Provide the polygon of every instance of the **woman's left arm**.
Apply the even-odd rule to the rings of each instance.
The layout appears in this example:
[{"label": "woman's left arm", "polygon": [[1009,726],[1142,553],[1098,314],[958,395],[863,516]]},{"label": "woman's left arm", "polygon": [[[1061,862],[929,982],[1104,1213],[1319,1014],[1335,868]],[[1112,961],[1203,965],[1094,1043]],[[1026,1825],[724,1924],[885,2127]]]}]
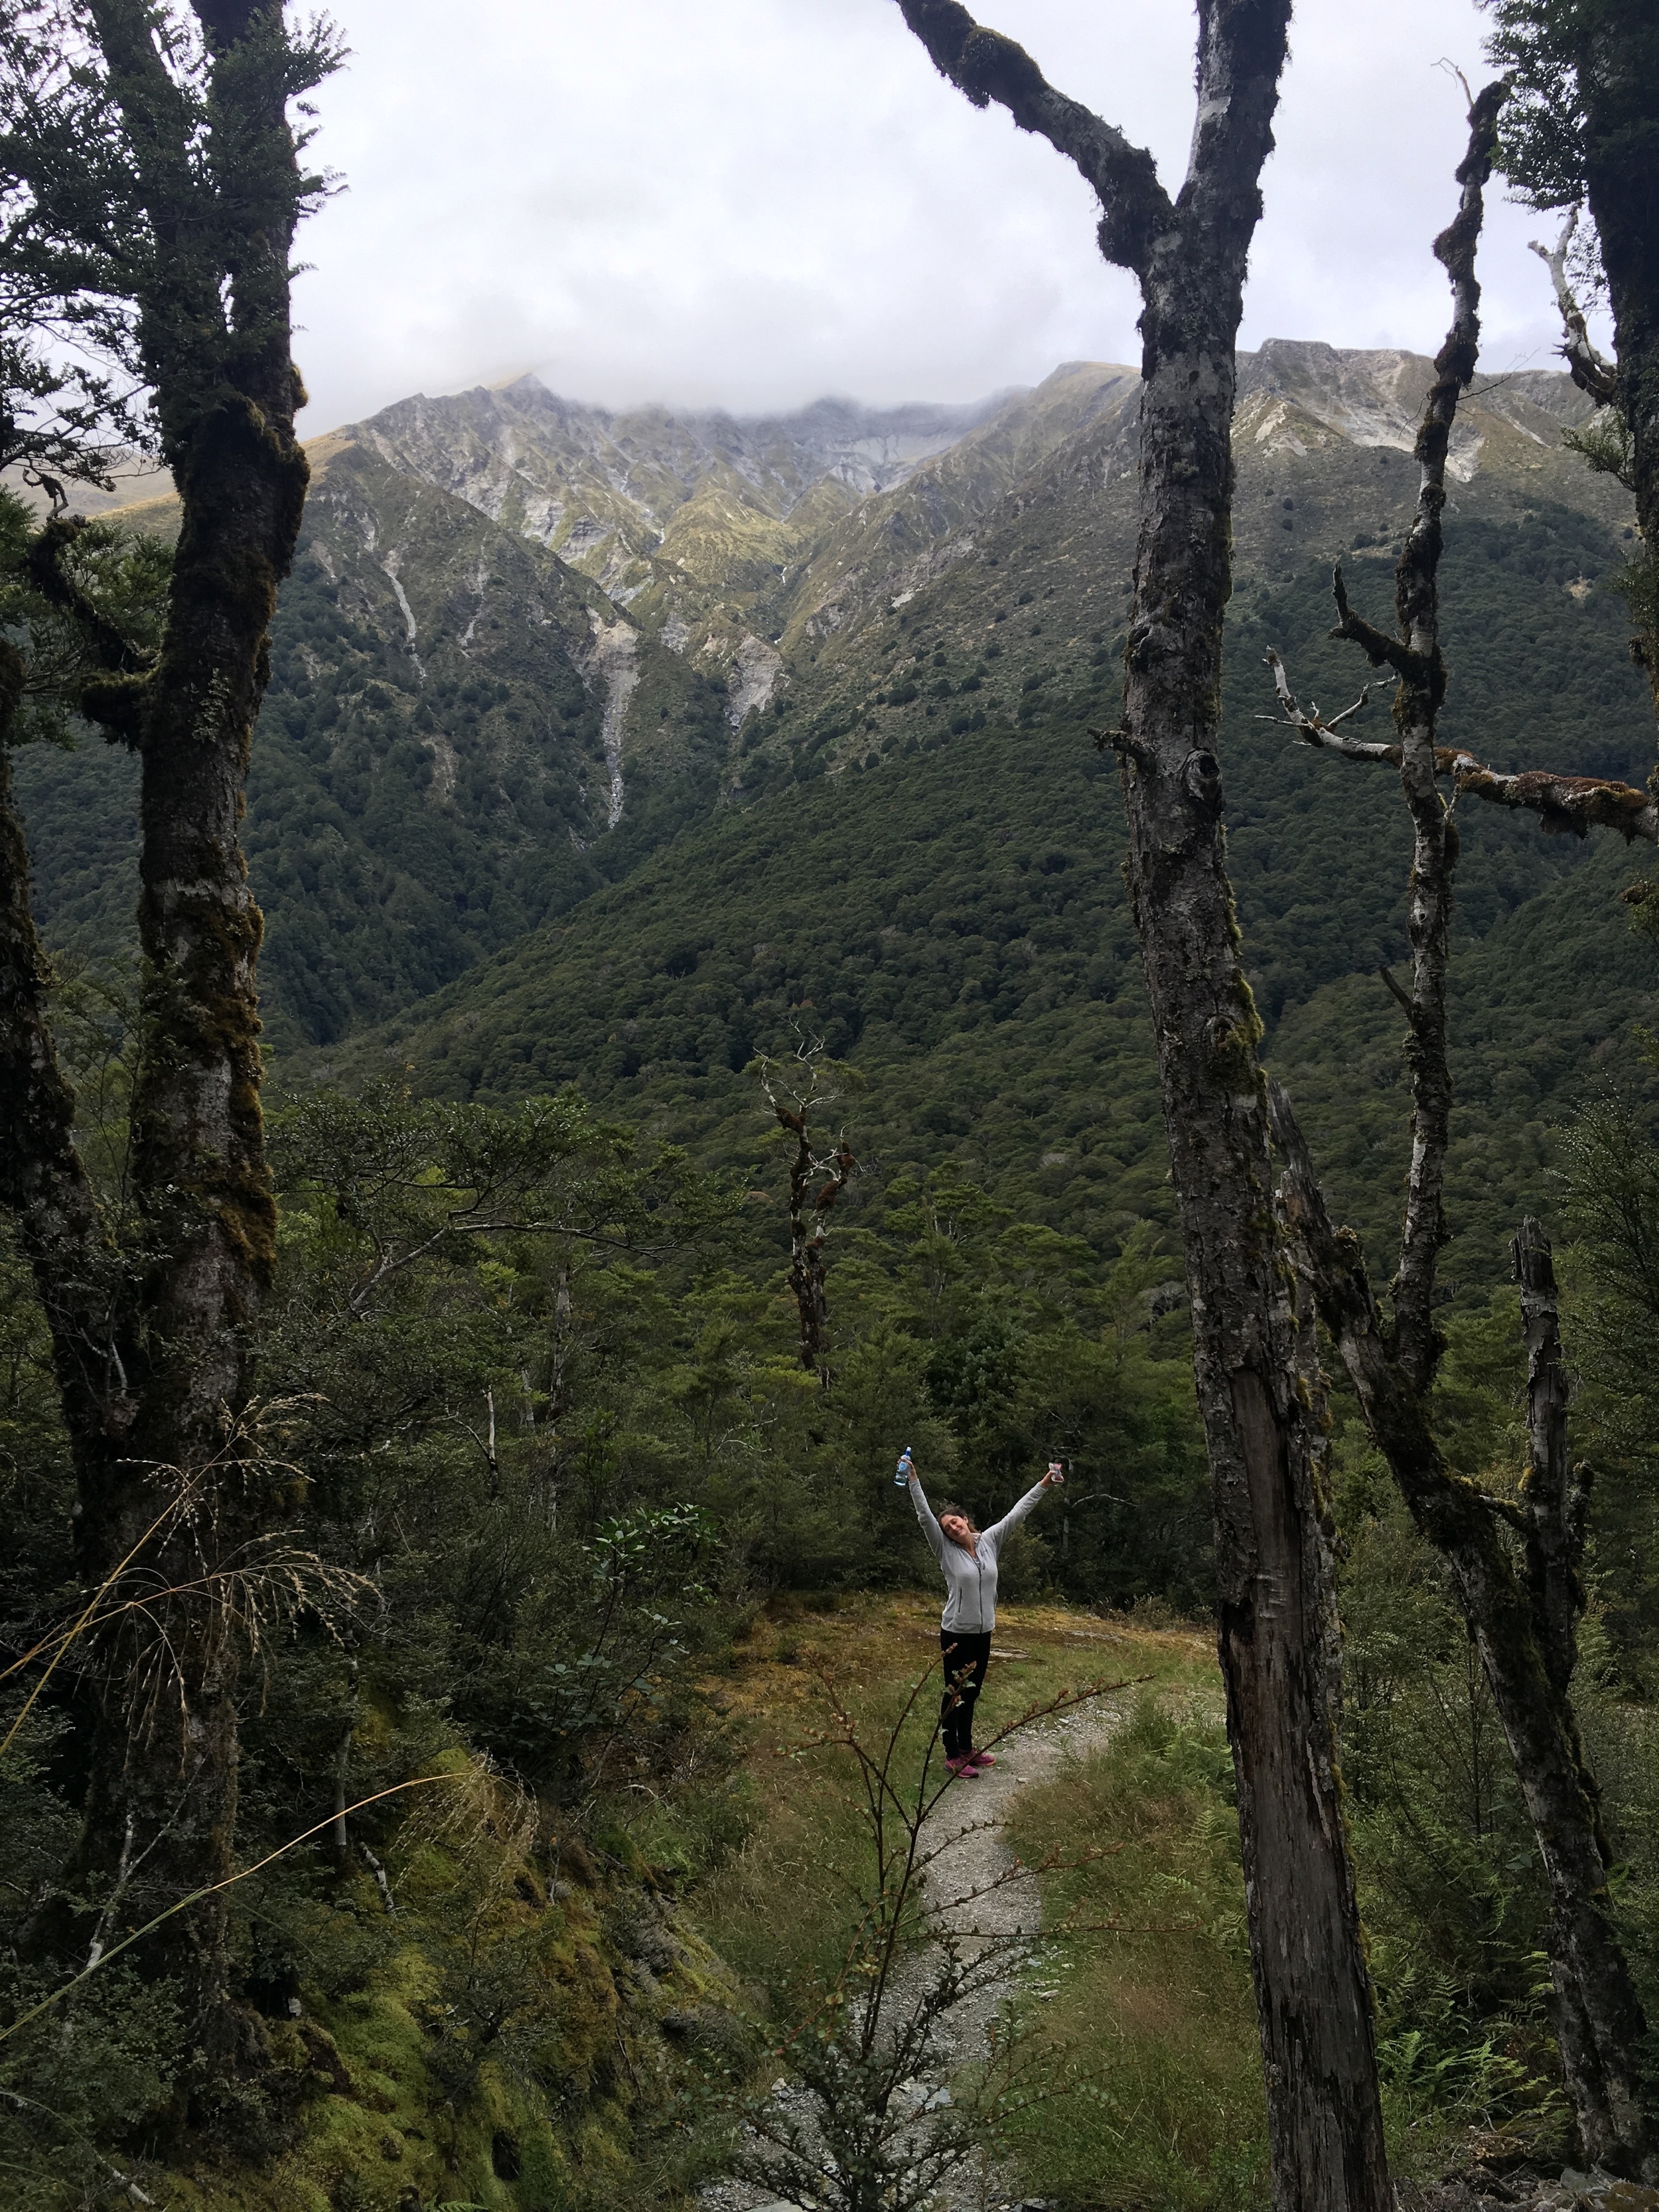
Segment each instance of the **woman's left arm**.
[{"label": "woman's left arm", "polygon": [[994,1554],[999,1550],[1002,1541],[1034,1509],[1042,1498],[1049,1486],[1050,1477],[1045,1474],[1036,1486],[1021,1498],[1004,1517],[982,1533],[981,1540],[989,1544]]}]

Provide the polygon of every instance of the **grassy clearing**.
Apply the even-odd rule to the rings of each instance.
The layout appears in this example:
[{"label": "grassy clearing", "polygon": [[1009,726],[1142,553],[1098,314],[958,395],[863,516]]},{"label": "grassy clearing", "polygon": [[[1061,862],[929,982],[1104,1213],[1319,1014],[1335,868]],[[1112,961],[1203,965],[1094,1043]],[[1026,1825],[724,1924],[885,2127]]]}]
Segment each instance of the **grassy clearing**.
[{"label": "grassy clearing", "polygon": [[[850,1910],[869,1863],[869,1842],[849,1759],[813,1741],[832,1719],[831,1692],[842,1700],[867,1741],[893,1728],[918,1681],[932,1665],[934,1678],[915,1701],[901,1745],[900,1768],[912,1783],[931,1739],[937,1711],[938,1610],[925,1598],[854,1598],[823,1613],[777,1611],[760,1617],[714,1697],[749,1744],[742,1776],[751,1826],[748,1841],[700,1887],[696,1907],[700,1924],[736,1970],[781,2002],[839,1964]],[[1194,1638],[1175,1632],[1118,1627],[1058,1605],[1003,1607],[994,1651],[994,1655],[983,1698],[979,1737],[985,1744],[1025,1711],[1097,1680],[1148,1675],[1162,1680],[1183,1674],[1194,1656]]]},{"label": "grassy clearing", "polygon": [[1111,1854],[1079,1870],[1049,1877],[1046,1917],[1051,1927],[1074,1917],[1083,1932],[1060,1939],[1018,2006],[1024,2027],[1049,2049],[1052,2077],[1062,2094],[1032,2111],[1018,2139],[1018,2155],[1028,2190],[1096,2207],[1158,2206],[1161,2212],[1230,2212],[1267,2201],[1265,2121],[1230,1759],[1210,1664],[1185,1668],[1186,1680],[1144,1690],[1127,1725],[1102,1751],[1069,1760],[1056,1778],[1020,1793],[1009,1833],[1013,1850],[1028,1860],[1106,1846]]},{"label": "grassy clearing", "polygon": [[[1057,2094],[1033,2109],[1016,2134],[1015,2156],[1026,2190],[1090,2205],[1226,2212],[1264,2201],[1263,2112],[1228,1759],[1211,1638],[1200,1632],[1032,1604],[1002,1608],[979,1735],[984,1742],[1024,1712],[1089,1680],[1146,1678],[1112,1700],[1130,1717],[1103,1751],[1067,1757],[1055,1778],[1020,1793],[1010,1844],[1024,1859],[1121,1845],[1081,1871],[1047,1877],[1048,1922],[1074,1914],[1089,1929],[1061,1939],[1041,1963],[1019,2011]],[[690,1907],[702,1931],[781,2027],[804,2017],[838,1968],[870,1851],[845,1756],[811,1745],[828,1717],[826,1676],[868,1737],[891,1726],[913,1685],[937,1653],[937,1609],[924,1598],[854,1599],[823,1613],[775,1611],[757,1621],[729,1675],[709,1688],[749,1747],[738,1778],[750,1827],[745,1843],[698,1883]],[[917,1700],[900,1756],[913,1776],[937,1711],[931,1689]]]},{"label": "grassy clearing", "polygon": [[[979,1739],[1089,1679],[1135,1677],[1109,1702],[1121,1721],[1103,1743],[1082,1728],[1057,1773],[1024,1786],[1013,1803],[1006,1842],[1026,1863],[1103,1855],[1045,1878],[1045,1923],[1054,1934],[1014,2010],[1053,2090],[1015,2126],[1012,2155],[1025,2191],[1098,2212],[1245,2212],[1267,2202],[1265,2123],[1231,1764],[1212,1638],[1194,1627],[1032,1604],[1002,1608]],[[840,1968],[871,1856],[847,1755],[812,1743],[830,1717],[826,1676],[869,1741],[889,1727],[937,1650],[936,1611],[926,1597],[864,1597],[817,1611],[776,1608],[757,1619],[726,1675],[707,1686],[741,1750],[724,1804],[735,1847],[707,1857],[687,1896],[692,1917],[775,2028],[785,2031],[811,2014]],[[1531,2035],[1474,2014],[1425,1936],[1423,1914],[1397,1894],[1386,1823],[1356,1804],[1354,1838],[1379,1998],[1379,2052],[1391,2166],[1402,2178],[1428,2179],[1456,2165],[1477,2136],[1560,2150],[1553,2055]],[[900,1769],[913,1778],[937,1711],[929,1685],[901,1745]]]}]

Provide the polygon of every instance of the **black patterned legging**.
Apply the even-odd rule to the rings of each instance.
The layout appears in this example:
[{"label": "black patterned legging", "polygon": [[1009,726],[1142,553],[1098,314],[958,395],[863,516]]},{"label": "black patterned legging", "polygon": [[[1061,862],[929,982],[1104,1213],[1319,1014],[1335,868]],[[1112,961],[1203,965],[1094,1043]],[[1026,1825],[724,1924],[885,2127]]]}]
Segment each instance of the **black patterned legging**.
[{"label": "black patterned legging", "polygon": [[945,1685],[941,1707],[941,1731],[946,1758],[962,1758],[972,1750],[974,1715],[977,1697],[985,1678],[992,1640],[990,1632],[973,1633],[942,1630],[940,1635]]}]

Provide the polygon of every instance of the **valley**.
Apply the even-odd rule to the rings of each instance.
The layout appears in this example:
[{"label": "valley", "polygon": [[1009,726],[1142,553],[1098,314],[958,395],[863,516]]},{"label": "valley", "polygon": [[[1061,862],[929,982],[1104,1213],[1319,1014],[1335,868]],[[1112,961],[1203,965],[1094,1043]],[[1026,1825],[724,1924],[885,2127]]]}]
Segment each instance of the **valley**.
[{"label": "valley", "polygon": [[[870,1079],[855,1134],[870,1162],[915,1164],[944,1140],[995,1188],[1108,1256],[1138,1218],[1170,1225],[1138,967],[1116,868],[1122,840],[1114,769],[1089,737],[1114,720],[1133,557],[1136,381],[1129,371],[1074,363],[1036,388],[963,410],[821,405],[774,422],[577,408],[527,379],[495,392],[409,401],[318,441],[300,563],[284,596],[250,789],[247,850],[266,921],[264,1012],[279,1086],[398,1066],[434,1095],[498,1100],[574,1081],[602,1109],[674,1131],[712,1165],[745,1158],[764,1129],[744,1067],[810,1031]],[[1327,638],[1332,562],[1379,616],[1413,477],[1408,453],[1425,362],[1278,342],[1242,362],[1234,600],[1224,681],[1230,848],[1251,980],[1280,1071],[1305,1097],[1345,1206],[1380,1235],[1403,1122],[1381,966],[1402,957],[1407,830],[1389,780],[1309,755],[1277,727],[1261,653],[1277,645],[1304,696],[1348,703],[1365,672]],[[1445,580],[1451,674],[1445,733],[1499,764],[1643,778],[1651,726],[1611,581],[1631,537],[1623,493],[1559,443],[1587,404],[1563,375],[1531,372],[1483,379],[1458,420]],[[1451,1273],[1488,1284],[1548,1152],[1546,1128],[1652,1004],[1648,964],[1616,902],[1623,861],[1477,809],[1459,872],[1459,1048],[1467,1073]],[[86,956],[117,951],[132,896],[130,763],[89,749],[19,763],[48,936]],[[1516,1020],[1541,989],[1558,1008],[1548,1045],[1515,1048]]]},{"label": "valley", "polygon": [[[244,842],[264,920],[260,969],[270,1154],[281,1230],[261,1325],[283,1463],[304,1468],[303,1525],[324,1575],[376,1593],[374,1621],[299,1637],[242,1733],[244,1820],[276,1858],[239,1905],[246,1984],[271,2027],[267,2156],[216,2119],[141,2174],[206,2212],[390,2212],[465,2203],[501,2212],[757,2202],[744,2160],[757,2086],[806,2033],[853,1949],[869,1844],[827,1743],[895,1729],[894,1772],[920,1771],[932,1708],[898,1716],[934,1620],[892,1440],[980,1515],[994,1512],[1059,1453],[1071,1485],[1006,1560],[1005,1629],[992,1693],[1042,1705],[1073,1679],[1080,1654],[1132,1676],[1092,1735],[1050,1714],[997,1787],[994,1867],[1042,1866],[1042,1942],[963,2018],[990,2019],[1065,2094],[986,2124],[1001,2163],[976,2169],[1066,2205],[1244,2212],[1261,2201],[1264,2139],[1232,1783],[1208,1618],[1212,1507],[1142,967],[1121,868],[1127,839],[1113,729],[1133,599],[1137,380],[1109,364],[963,409],[817,407],[755,422],[577,407],[532,380],[410,401],[309,448],[313,480],[255,740]],[[1275,343],[1245,359],[1237,430],[1236,588],[1222,678],[1227,853],[1267,1065],[1287,1085],[1334,1203],[1386,1279],[1410,1141],[1399,1015],[1411,850],[1395,776],[1312,751],[1276,717],[1268,647],[1305,699],[1347,705],[1365,680],[1331,636],[1331,566],[1385,619],[1425,363]],[[1349,1816],[1378,2002],[1389,2157],[1412,2186],[1449,2165],[1534,2178],[1559,2168],[1565,2138],[1535,1966],[1546,1911],[1525,1821],[1443,1577],[1333,1388],[1328,1486],[1352,1697]],[[1613,842],[1542,836],[1531,816],[1464,804],[1455,926],[1445,1356],[1436,1399],[1455,1468],[1495,1482],[1522,1449],[1510,1243],[1521,1215],[1560,1208],[1568,1135],[1586,1098],[1623,1100],[1640,1129],[1659,1074],[1643,1044],[1659,1014],[1653,949],[1620,897],[1640,861]],[[1559,441],[1584,408],[1565,377],[1493,377],[1476,386],[1453,448],[1443,600],[1450,740],[1498,764],[1642,780],[1652,717],[1615,586],[1632,539],[1620,489]],[[138,781],[133,760],[90,740],[15,758],[39,913],[69,986],[59,1029],[79,1071],[87,1141],[119,1173]],[[1589,1448],[1614,1469],[1597,1510],[1595,1650],[1580,1705],[1637,1894],[1652,1890],[1650,1547],[1638,1473],[1646,1462],[1603,1385],[1587,1387]],[[832,1389],[793,1348],[785,1160],[756,1063],[819,1054],[812,1131],[820,1151],[844,1133],[859,1164],[833,1224],[827,1275]],[[69,1485],[48,1411],[17,1394],[6,1436],[37,1439],[21,1589],[67,1575]],[[977,2077],[946,2020],[900,2112],[944,2111]],[[21,1278],[3,1276],[13,1340],[35,1344]],[[291,1802],[334,1840],[290,1860]],[[118,520],[165,536],[166,496],[115,509]],[[58,1816],[43,1765],[20,1801],[36,1826]],[[106,2033],[148,2050],[118,1990]],[[1645,1977],[1659,1972],[1640,1917],[1627,1940]]]},{"label": "valley", "polygon": [[1110,11],[898,7],[303,12],[198,0],[15,0],[0,33],[0,2209],[45,2212],[1659,2212],[1659,27],[1644,0],[1479,0],[1432,28],[1271,0]]}]

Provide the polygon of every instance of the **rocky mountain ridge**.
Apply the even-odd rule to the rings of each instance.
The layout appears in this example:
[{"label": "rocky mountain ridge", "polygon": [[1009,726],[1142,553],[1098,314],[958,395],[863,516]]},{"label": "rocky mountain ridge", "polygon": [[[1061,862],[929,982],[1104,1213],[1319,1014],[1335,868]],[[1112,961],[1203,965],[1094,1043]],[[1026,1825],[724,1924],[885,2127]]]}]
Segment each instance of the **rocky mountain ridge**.
[{"label": "rocky mountain ridge", "polygon": [[[752,419],[650,408],[617,414],[574,406],[527,378],[500,390],[404,402],[342,434],[550,550],[605,592],[629,624],[726,684],[732,727],[791,689],[817,694],[816,664],[845,659],[849,644],[976,555],[982,568],[1022,558],[1019,517],[1030,504],[1089,505],[1097,557],[1116,565],[1119,598],[1132,560],[1138,377],[1120,365],[1073,362],[1036,386],[957,410],[916,407],[878,412],[828,399],[794,416]],[[1238,545],[1246,574],[1322,534],[1333,556],[1361,535],[1382,543],[1395,531],[1410,485],[1388,460],[1410,453],[1430,362],[1403,349],[1346,351],[1313,342],[1273,341],[1240,360]],[[1562,428],[1583,421],[1589,406],[1565,374],[1523,370],[1480,380],[1460,414],[1451,471],[1476,512],[1548,495],[1614,523],[1624,519],[1618,488],[1595,481],[1559,443]],[[1356,507],[1374,527],[1355,531]]]},{"label": "rocky mountain ridge", "polygon": [[[387,1018],[574,906],[691,825],[806,779],[840,775],[991,726],[1035,732],[1109,690],[1127,617],[1134,539],[1138,379],[1121,366],[1070,363],[1035,387],[965,409],[861,410],[839,401],[755,423],[722,416],[579,409],[524,380],[501,392],[410,401],[310,445],[313,478],[300,556],[277,620],[272,684],[255,750],[247,842],[269,922],[264,981],[278,1036],[322,1042]],[[1408,453],[1429,362],[1409,354],[1276,342],[1242,359],[1235,538],[1240,619],[1315,564],[1346,557],[1370,611],[1386,613],[1389,557],[1415,489]],[[1451,522],[1518,528],[1545,510],[1576,518],[1580,566],[1599,572],[1630,528],[1620,489],[1559,446],[1585,404],[1565,376],[1527,373],[1479,380],[1462,413]],[[131,909],[131,763],[91,751],[20,763],[46,927],[58,941],[105,948],[125,934]],[[1616,714],[1597,725],[1613,771],[1638,773]],[[165,527],[170,502],[153,500],[127,515]],[[1479,702],[1455,676],[1449,720]],[[1491,732],[1453,730],[1491,750]]]}]

